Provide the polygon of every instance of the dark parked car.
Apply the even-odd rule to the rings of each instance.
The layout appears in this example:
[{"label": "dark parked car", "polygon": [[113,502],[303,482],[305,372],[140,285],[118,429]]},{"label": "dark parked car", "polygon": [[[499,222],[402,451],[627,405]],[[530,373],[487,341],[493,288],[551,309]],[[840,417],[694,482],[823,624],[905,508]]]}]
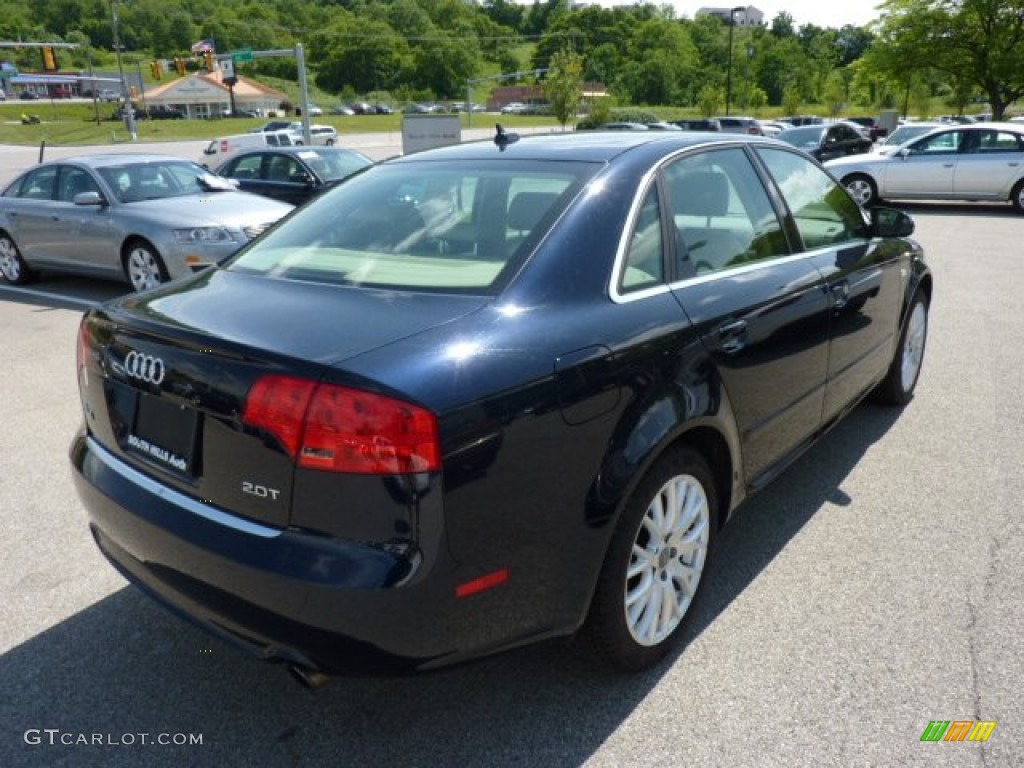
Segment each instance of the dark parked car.
[{"label": "dark parked car", "polygon": [[763,130],[756,119],[749,117],[720,116],[714,119],[718,122],[722,132],[737,133],[760,136],[763,135]]},{"label": "dark parked car", "polygon": [[775,476],[870,392],[896,406],[910,401],[922,366],[933,282],[907,214],[890,209],[863,210],[815,161],[792,147],[764,138],[648,131],[511,137],[420,152],[375,165],[305,205],[227,262],[150,293],[106,304],[85,314],[76,346],[84,425],[71,448],[73,475],[97,545],[123,574],[218,636],[295,667],[297,674],[426,670],[579,630],[584,623],[611,661],[633,671],[657,663],[679,640],[719,532],[742,500]]},{"label": "dark parked car", "polygon": [[881,138],[883,138],[887,135],[888,131],[879,124],[878,120],[869,116],[855,116],[846,118],[849,121],[859,125],[868,132],[869,138],[874,142]]},{"label": "dark parked car", "polygon": [[155,120],[164,119],[185,119],[185,114],[179,110],[165,105],[155,105],[148,108],[147,113],[148,117]]},{"label": "dark parked car", "polygon": [[783,130],[775,137],[802,149],[823,162],[840,157],[865,153],[871,151],[873,144],[872,140],[865,135],[856,124],[842,121],[820,125],[812,125]]},{"label": "dark parked car", "polygon": [[706,131],[719,132],[723,130],[719,120],[711,118],[703,119],[687,119],[671,121],[670,122],[684,130],[693,131]]},{"label": "dark parked car", "polygon": [[371,159],[356,151],[330,146],[293,146],[276,148],[268,147],[238,153],[217,169],[216,174],[236,180],[241,190],[263,195],[298,205],[373,163]]},{"label": "dark parked car", "polygon": [[824,118],[816,115],[798,115],[796,116],[789,116],[780,118],[781,121],[788,123],[795,127],[814,125],[820,125],[826,122]]}]

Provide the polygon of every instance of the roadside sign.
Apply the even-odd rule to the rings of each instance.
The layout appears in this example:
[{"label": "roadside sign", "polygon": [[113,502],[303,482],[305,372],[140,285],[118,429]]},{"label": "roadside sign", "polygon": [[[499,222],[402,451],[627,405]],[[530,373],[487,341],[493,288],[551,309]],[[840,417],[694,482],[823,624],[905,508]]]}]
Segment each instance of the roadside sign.
[{"label": "roadside sign", "polygon": [[254,59],[252,48],[244,48],[246,49],[241,49],[231,52],[231,57],[233,62],[237,63],[252,62]]}]

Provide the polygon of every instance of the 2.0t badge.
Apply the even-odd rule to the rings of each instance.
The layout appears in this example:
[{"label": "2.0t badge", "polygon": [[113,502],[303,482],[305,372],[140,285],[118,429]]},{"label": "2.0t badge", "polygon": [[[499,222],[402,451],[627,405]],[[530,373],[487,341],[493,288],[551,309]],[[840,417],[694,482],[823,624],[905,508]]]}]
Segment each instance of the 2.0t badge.
[{"label": "2.0t badge", "polygon": [[136,351],[132,351],[125,357],[124,364],[125,374],[129,377],[145,382],[158,385],[164,380],[166,372],[164,361],[160,358],[142,354]]}]

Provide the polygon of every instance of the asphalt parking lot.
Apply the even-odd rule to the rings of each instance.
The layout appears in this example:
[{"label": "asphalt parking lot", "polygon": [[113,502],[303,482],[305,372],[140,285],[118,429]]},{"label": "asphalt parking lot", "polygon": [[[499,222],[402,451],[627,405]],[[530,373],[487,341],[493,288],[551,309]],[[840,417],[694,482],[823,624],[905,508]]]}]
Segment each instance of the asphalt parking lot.
[{"label": "asphalt parking lot", "polygon": [[[315,693],[298,686],[284,670],[236,654],[152,603],[118,576],[95,549],[70,481],[67,448],[79,421],[74,365],[75,333],[82,308],[125,290],[116,284],[55,277],[23,291],[0,284],[0,424],[0,509],[5,517],[0,555],[0,766],[570,766],[1024,766],[1024,558],[1024,476],[1023,219],[1007,205],[908,205],[936,276],[930,338],[917,397],[901,412],[865,405],[744,508],[727,528],[683,649],[654,671],[631,677],[608,672],[584,643],[553,643],[426,676],[396,679],[337,679]],[[998,721],[987,743],[922,743],[922,732],[934,719]]]}]

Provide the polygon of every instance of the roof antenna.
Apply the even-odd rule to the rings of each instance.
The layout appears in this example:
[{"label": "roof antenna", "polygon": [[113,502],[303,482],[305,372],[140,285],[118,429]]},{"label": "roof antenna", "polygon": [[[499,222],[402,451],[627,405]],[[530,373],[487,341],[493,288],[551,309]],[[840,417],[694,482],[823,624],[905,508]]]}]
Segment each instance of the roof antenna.
[{"label": "roof antenna", "polygon": [[507,133],[501,124],[495,123],[496,133],[494,139],[494,143],[498,146],[500,151],[504,151],[506,146],[519,140],[520,137],[518,133]]}]

